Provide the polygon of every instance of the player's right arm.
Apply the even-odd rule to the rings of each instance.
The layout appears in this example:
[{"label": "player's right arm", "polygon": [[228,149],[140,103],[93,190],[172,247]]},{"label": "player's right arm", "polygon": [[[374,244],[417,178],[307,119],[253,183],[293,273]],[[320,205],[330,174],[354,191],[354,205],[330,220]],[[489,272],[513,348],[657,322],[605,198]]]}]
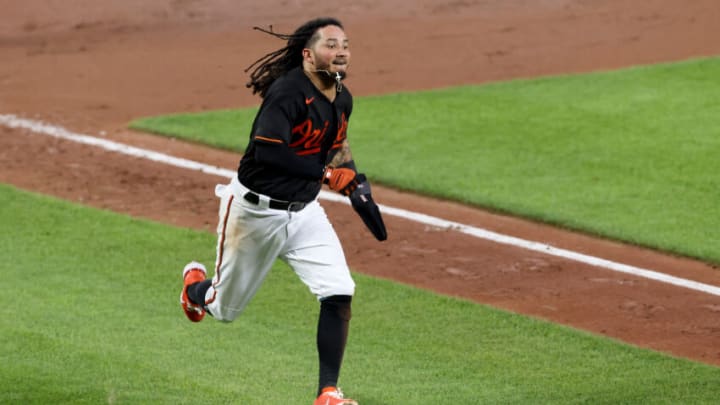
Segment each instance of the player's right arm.
[{"label": "player's right arm", "polygon": [[321,179],[325,168],[322,164],[297,156],[285,143],[272,143],[256,139],[255,150],[255,160],[260,163],[280,168],[287,172],[299,177],[315,180]]},{"label": "player's right arm", "polygon": [[293,124],[298,116],[303,115],[306,108],[302,94],[298,92],[270,92],[266,97],[257,118],[253,140],[255,148],[254,157],[258,163],[275,167],[295,176],[313,180],[321,180],[325,167],[321,162],[305,157],[298,157],[288,145]]}]

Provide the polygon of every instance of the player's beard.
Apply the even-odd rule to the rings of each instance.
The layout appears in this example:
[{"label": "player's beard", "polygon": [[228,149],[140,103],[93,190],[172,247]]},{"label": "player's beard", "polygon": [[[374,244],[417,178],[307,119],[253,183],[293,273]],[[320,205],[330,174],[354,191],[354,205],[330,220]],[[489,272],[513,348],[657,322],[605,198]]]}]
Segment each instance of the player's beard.
[{"label": "player's beard", "polygon": [[[346,70],[340,70],[342,71],[338,71],[342,80],[345,80],[347,78],[347,74],[348,75]],[[345,68],[347,68],[347,64],[345,64]]]},{"label": "player's beard", "polygon": [[[323,81],[325,81],[329,84],[330,83],[334,83],[336,80],[336,73],[332,69],[332,62],[329,64],[319,64],[315,67],[318,72],[327,73],[324,75],[320,75]],[[347,71],[343,70],[337,71],[336,72],[340,74],[341,80],[345,80],[347,77]],[[347,61],[344,66],[347,68]]]}]

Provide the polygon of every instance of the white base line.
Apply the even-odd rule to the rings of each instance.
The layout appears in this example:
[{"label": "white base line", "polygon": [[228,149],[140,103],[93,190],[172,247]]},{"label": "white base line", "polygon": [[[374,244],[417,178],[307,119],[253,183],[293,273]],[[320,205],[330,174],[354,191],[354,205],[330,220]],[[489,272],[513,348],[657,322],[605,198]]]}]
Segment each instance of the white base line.
[{"label": "white base line", "polygon": [[[423,214],[379,204],[383,213],[435,227],[450,229],[482,239],[513,246],[624,273],[720,296],[720,287],[710,285],[684,279],[653,271],[623,264],[539,243],[497,233],[483,229]],[[14,115],[0,115],[0,124],[12,128],[19,128],[80,143],[99,147],[104,149],[180,167],[229,178],[235,175],[235,171],[205,164],[90,136],[73,133],[61,127],[47,124],[37,121],[20,118]],[[320,198],[349,205],[347,198],[335,193],[331,193],[323,190],[320,194]]]}]

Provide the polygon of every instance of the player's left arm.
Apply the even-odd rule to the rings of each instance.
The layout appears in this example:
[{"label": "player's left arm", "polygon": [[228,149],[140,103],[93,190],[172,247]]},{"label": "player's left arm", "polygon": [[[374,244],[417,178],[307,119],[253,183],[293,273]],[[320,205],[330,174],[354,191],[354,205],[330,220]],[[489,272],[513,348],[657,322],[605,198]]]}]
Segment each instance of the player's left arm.
[{"label": "player's left arm", "polygon": [[353,171],[357,172],[354,160],[353,159],[348,140],[346,137],[343,141],[340,147],[332,158],[328,165],[330,167],[339,167],[352,169]]},{"label": "player's left arm", "polygon": [[331,165],[335,165],[352,170],[355,174],[352,180],[351,186],[345,189],[350,193],[343,192],[343,194],[348,195],[353,208],[377,240],[382,241],[387,240],[387,231],[379,208],[373,199],[370,184],[365,174],[357,172],[347,139],[345,139],[336,155],[331,160]]}]

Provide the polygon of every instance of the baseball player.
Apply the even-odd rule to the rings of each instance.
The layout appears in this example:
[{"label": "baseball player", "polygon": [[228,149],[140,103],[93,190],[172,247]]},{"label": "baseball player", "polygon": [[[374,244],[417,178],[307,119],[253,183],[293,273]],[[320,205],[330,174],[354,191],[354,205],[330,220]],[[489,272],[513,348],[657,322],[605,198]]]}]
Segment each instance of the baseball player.
[{"label": "baseball player", "polygon": [[340,242],[317,197],[323,184],[350,198],[354,208],[378,240],[386,239],[385,227],[365,176],[357,173],[347,140],[347,128],[353,105],[352,95],[343,84],[350,60],[348,39],[340,22],[329,17],[308,21],[289,36],[257,28],[287,42],[286,46],[261,58],[246,70],[253,69],[247,86],[262,97],[263,101],[253,123],[248,146],[241,160],[236,176],[227,185],[217,185],[215,192],[220,199],[217,252],[214,275],[206,280],[207,271],[201,263],[191,262],[183,270],[184,283],[180,301],[186,316],[193,322],[201,321],[206,313],[218,320],[229,322],[239,316],[260,286],[277,257],[286,262],[321,303],[317,329],[317,347],[319,358],[319,384],[315,405],[358,404],[353,400],[344,398],[337,385],[348,334],[352,299],[355,287]]}]

